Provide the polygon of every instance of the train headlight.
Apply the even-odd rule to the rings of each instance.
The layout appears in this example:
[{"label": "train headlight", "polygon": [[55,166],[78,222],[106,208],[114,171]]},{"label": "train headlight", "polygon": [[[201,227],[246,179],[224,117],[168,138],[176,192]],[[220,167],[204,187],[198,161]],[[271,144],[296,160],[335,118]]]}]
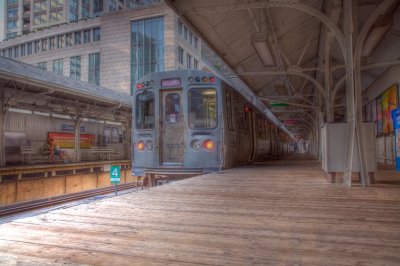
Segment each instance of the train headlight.
[{"label": "train headlight", "polygon": [[137,142],[136,146],[138,151],[140,151],[140,152],[144,150],[145,146],[146,145],[142,142],[144,141],[140,141],[138,142]]},{"label": "train headlight", "polygon": [[149,140],[150,141],[146,141],[146,147],[148,151],[151,151],[153,148],[153,143]]},{"label": "train headlight", "polygon": [[199,151],[201,148],[201,142],[198,140],[192,140],[191,143],[191,148],[196,151]]},{"label": "train headlight", "polygon": [[210,151],[214,149],[215,145],[215,143],[211,140],[206,140],[203,142],[203,146],[205,149]]}]

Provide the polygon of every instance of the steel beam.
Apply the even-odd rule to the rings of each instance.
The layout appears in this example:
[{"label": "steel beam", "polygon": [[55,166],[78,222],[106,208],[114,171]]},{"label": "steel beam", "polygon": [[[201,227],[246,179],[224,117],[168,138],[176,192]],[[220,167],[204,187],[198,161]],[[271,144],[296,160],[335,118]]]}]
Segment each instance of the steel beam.
[{"label": "steel beam", "polygon": [[347,99],[347,134],[346,141],[345,164],[343,180],[343,186],[347,187],[351,187],[351,179],[353,162],[353,158],[355,139],[355,129],[356,125],[355,120],[356,113],[354,91],[354,75],[353,52],[353,1],[347,0],[349,1],[344,1],[344,27],[345,37],[344,35],[345,43],[345,63],[346,77]]}]

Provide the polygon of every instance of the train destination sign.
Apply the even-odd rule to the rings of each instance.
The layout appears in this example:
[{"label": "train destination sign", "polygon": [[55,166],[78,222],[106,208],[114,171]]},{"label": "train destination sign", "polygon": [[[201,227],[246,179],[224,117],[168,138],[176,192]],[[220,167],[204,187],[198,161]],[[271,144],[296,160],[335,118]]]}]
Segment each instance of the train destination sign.
[{"label": "train destination sign", "polygon": [[161,80],[161,86],[164,87],[170,87],[179,86],[181,85],[181,81],[180,78],[173,78],[169,79],[165,79]]}]

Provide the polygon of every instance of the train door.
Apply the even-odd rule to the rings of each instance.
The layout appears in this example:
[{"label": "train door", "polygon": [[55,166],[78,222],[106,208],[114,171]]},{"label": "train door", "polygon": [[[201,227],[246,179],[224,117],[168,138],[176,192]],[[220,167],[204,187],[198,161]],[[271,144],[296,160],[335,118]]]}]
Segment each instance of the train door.
[{"label": "train door", "polygon": [[174,165],[178,166],[183,164],[184,140],[185,127],[182,109],[182,90],[161,91],[161,99],[162,99],[160,111],[160,126],[161,164],[165,166],[168,165],[174,166]]}]

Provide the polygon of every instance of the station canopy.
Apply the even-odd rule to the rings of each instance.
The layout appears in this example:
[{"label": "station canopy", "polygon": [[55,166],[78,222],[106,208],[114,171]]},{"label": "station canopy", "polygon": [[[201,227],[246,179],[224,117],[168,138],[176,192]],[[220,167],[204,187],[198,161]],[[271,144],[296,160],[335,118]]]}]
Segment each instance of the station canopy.
[{"label": "station canopy", "polygon": [[73,118],[78,116],[88,118],[101,119],[126,123],[130,123],[132,107],[132,97],[127,94],[95,85],[80,81],[71,79],[58,74],[46,71],[34,66],[9,59],[4,57],[0,57],[0,87],[4,93],[4,109],[16,108],[52,114],[59,114],[71,116]]},{"label": "station canopy", "polygon": [[[327,122],[346,122],[346,96],[344,39],[345,35],[345,1],[331,0],[318,1],[314,0],[218,0],[169,0],[168,3],[175,8],[185,22],[190,24],[229,65],[234,71],[275,114],[282,122],[291,121],[285,124],[291,132],[307,135],[312,128],[316,129],[315,122],[318,112],[325,114]],[[362,47],[361,87],[364,96],[370,87],[392,66],[400,63],[400,21],[399,0],[360,0],[353,1],[352,20],[355,26],[354,45],[356,45],[357,35],[361,34],[376,12],[381,11],[367,30],[365,41]],[[333,112],[328,111],[324,99],[332,103]]]}]

